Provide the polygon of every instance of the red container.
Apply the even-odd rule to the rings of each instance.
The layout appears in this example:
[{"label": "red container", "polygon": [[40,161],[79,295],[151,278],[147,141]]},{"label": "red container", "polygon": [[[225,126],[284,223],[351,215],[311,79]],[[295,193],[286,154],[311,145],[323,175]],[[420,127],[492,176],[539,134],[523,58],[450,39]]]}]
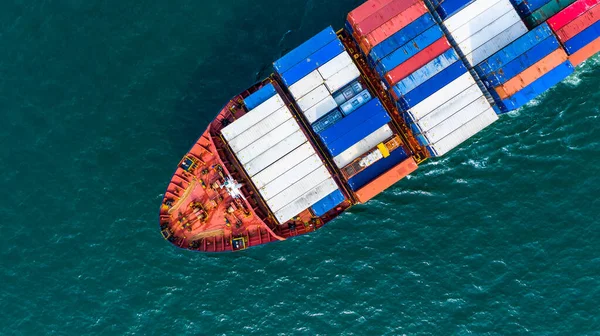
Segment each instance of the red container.
[{"label": "red container", "polygon": [[558,37],[561,42],[565,42],[575,36],[595,23],[600,19],[600,6],[594,6],[588,11],[584,13],[560,29],[556,33]]},{"label": "red container", "polygon": [[412,22],[429,11],[426,6],[422,1],[420,1],[413,5],[406,10],[396,16],[360,39],[361,50],[368,55],[371,49]]},{"label": "red container", "polygon": [[360,203],[364,203],[371,199],[408,175],[416,170],[419,167],[412,157],[407,159],[375,179],[363,187],[356,191],[356,195]]},{"label": "red container", "polygon": [[567,7],[546,21],[555,32],[560,29],[593,7],[600,3],[600,0],[578,0]]},{"label": "red container", "polygon": [[418,53],[386,74],[385,79],[391,87],[414,72],[446,51],[450,49],[450,45],[446,37],[443,37],[438,40]]},{"label": "red container", "polygon": [[395,0],[390,3],[378,11],[362,21],[352,26],[356,35],[360,37],[365,36],[391,19],[395,16],[403,12],[416,3],[422,0]]},{"label": "red container", "polygon": [[376,12],[394,0],[369,0],[364,3],[349,13],[347,19],[350,23],[353,26],[357,24],[368,17]]}]

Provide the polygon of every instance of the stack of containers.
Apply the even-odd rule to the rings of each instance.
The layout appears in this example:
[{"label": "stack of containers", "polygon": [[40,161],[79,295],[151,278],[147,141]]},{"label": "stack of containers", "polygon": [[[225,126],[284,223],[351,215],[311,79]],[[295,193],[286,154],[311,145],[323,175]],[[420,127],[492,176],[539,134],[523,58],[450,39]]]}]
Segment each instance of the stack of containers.
[{"label": "stack of containers", "polygon": [[417,168],[416,162],[407,153],[403,148],[399,147],[392,151],[388,152],[383,144],[387,140],[396,136],[390,126],[391,118],[382,105],[378,98],[371,100],[351,114],[319,134],[320,139],[338,167],[343,168],[368,153],[380,151],[381,154],[368,162],[362,171],[348,179],[348,183],[353,191],[355,191],[359,201],[364,202],[393,184]]},{"label": "stack of containers", "polygon": [[599,51],[600,51],[600,4],[600,0],[578,0],[548,20],[547,22],[563,44],[570,57],[571,62],[576,66]]},{"label": "stack of containers", "polygon": [[469,65],[473,67],[527,32],[527,28],[509,0],[453,0],[449,1],[433,1],[435,9],[443,20],[444,26]]},{"label": "stack of containers", "polygon": [[316,131],[321,131],[335,123],[371,99],[371,95],[357,79],[361,73],[330,26],[284,56],[274,63],[274,67],[294,98],[299,109]]},{"label": "stack of containers", "polygon": [[511,0],[511,1],[529,28],[534,28],[541,24],[571,4],[575,2],[575,0]]},{"label": "stack of containers", "polygon": [[481,78],[496,102],[501,113],[517,109],[558,83],[571,74],[574,70],[565,52],[547,24],[543,23],[490,57],[485,61],[476,66],[475,70]]}]

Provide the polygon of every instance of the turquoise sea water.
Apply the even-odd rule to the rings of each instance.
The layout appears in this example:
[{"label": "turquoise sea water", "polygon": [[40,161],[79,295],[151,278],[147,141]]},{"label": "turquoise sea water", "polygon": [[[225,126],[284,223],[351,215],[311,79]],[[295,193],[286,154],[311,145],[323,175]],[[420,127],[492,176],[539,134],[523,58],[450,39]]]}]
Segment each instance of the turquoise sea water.
[{"label": "turquoise sea water", "polygon": [[270,62],[328,24],[341,27],[345,14],[361,1],[290,0],[58,1],[7,0],[0,4],[0,140],[2,239],[0,247],[0,335],[267,335],[271,334],[326,335],[600,335],[600,124],[600,57],[588,61],[577,73],[522,110],[508,115],[444,159],[429,162],[412,175],[365,206],[358,206],[314,234],[233,254],[207,255],[177,250],[162,239],[156,223],[161,196],[178,161],[230,97],[270,72]]}]

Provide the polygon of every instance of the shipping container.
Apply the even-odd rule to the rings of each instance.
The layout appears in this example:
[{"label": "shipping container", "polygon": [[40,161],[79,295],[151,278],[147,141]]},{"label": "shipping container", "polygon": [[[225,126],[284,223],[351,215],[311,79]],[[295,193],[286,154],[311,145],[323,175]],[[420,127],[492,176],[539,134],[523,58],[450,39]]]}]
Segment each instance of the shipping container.
[{"label": "shipping container", "polygon": [[236,153],[240,152],[244,148],[248,146],[267,134],[280,125],[293,118],[287,107],[283,107],[271,114],[228,142],[232,150]]},{"label": "shipping container", "polygon": [[393,87],[397,95],[404,95],[411,91],[428,80],[459,60],[459,56],[454,49],[450,49],[445,52],[408,76],[399,82]]},{"label": "shipping container", "polygon": [[422,67],[443,53],[450,49],[450,45],[448,41],[444,36],[438,40],[413,56],[409,59],[386,74],[385,79],[388,85],[392,86],[396,84],[401,80],[405,78],[410,74]]},{"label": "shipping container", "polygon": [[316,153],[310,143],[306,142],[305,143],[294,149],[258,173],[251,175],[251,178],[257,188],[261,188],[273,181],[275,179],[283,174],[290,169]]},{"label": "shipping container", "polygon": [[293,97],[296,101],[316,88],[324,83],[324,80],[318,71],[319,70],[315,70],[308,75],[292,85],[288,87],[289,90]]},{"label": "shipping container", "polygon": [[345,103],[340,105],[340,109],[345,116],[350,114],[368,102],[372,97],[368,90],[366,89]]},{"label": "shipping container", "polygon": [[347,19],[351,25],[355,25],[361,22],[370,16],[374,14],[382,8],[395,0],[368,0],[358,7],[349,13]]},{"label": "shipping container", "polygon": [[321,167],[324,167],[322,161],[316,153],[296,165],[288,167],[288,170],[263,187],[259,188],[259,191],[265,200],[269,200],[281,192],[282,192],[314,171]]},{"label": "shipping container", "polygon": [[353,25],[353,29],[356,35],[360,36],[364,36],[368,34],[386,22],[390,20],[395,16],[401,13],[406,10],[411,6],[420,0],[394,0],[376,12],[355,25]]},{"label": "shipping container", "polygon": [[524,20],[528,27],[531,28],[535,27],[543,23],[550,18],[568,6],[575,2],[575,0],[554,0],[550,1],[547,1],[547,3],[538,9],[534,11],[531,15],[527,16]]},{"label": "shipping container", "polygon": [[342,192],[339,189],[334,191],[317,202],[311,207],[311,209],[315,216],[321,217],[333,209],[340,204],[346,200]]},{"label": "shipping container", "polygon": [[352,63],[341,70],[327,79],[325,80],[325,84],[329,90],[332,94],[334,93],[356,79],[360,76],[360,72],[354,63]]},{"label": "shipping container", "polygon": [[554,37],[552,31],[548,25],[544,23],[506,46],[479,64],[474,68],[480,76],[500,70],[504,66],[532,48],[534,46],[540,43],[550,37]]},{"label": "shipping container", "polygon": [[286,205],[280,209],[273,212],[279,223],[284,223],[287,221],[313,205],[327,195],[338,189],[338,188],[334,180],[330,178],[323,182],[317,185],[311,190],[298,198],[291,201]]},{"label": "shipping container", "polygon": [[[376,68],[381,77],[384,78],[385,74],[395,68],[415,55],[420,51],[432,44],[443,37],[443,31],[437,26],[433,26],[420,34],[410,41],[384,57],[380,59],[376,66]],[[374,47],[373,51],[375,51]]]},{"label": "shipping container", "polygon": [[297,104],[301,111],[305,111],[312,107],[326,98],[330,96],[330,91],[323,85],[321,85],[316,88],[301,98],[296,101]]},{"label": "shipping container", "polygon": [[339,90],[334,94],[334,98],[337,104],[341,106],[343,104],[354,97],[359,93],[361,93],[364,89],[364,85],[358,80],[356,80],[347,85],[343,88]]},{"label": "shipping container", "polygon": [[423,1],[418,1],[405,11],[399,14],[379,27],[363,37],[359,37],[357,41],[365,55],[369,55],[372,48],[390,37],[420,17],[428,12],[427,8]]},{"label": "shipping container", "polygon": [[327,95],[326,98],[316,104],[303,112],[303,114],[311,125],[313,123],[331,111],[337,108],[337,104],[331,95]]},{"label": "shipping container", "polygon": [[408,158],[409,156],[401,147],[389,153],[391,154],[386,158],[380,159],[356,175],[348,179],[348,184],[353,191],[357,191],[366,185]]},{"label": "shipping container", "polygon": [[595,23],[575,36],[564,43],[564,46],[568,54],[570,55],[576,52],[592,42],[600,36],[600,21]]},{"label": "shipping container", "polygon": [[553,31],[557,31],[593,7],[597,5],[600,1],[598,0],[578,0],[555,15],[547,20],[548,25],[552,28]]},{"label": "shipping container", "polygon": [[251,110],[257,107],[264,102],[275,95],[277,93],[274,87],[270,82],[244,99],[244,103],[247,109]]},{"label": "shipping container", "polygon": [[444,103],[426,115],[417,120],[412,119],[409,114],[409,120],[417,125],[419,133],[422,133],[428,131],[444,121],[476,100],[484,95],[477,85],[473,85],[459,94],[453,97],[448,101]]},{"label": "shipping container", "polygon": [[312,72],[333,59],[345,50],[340,40],[336,39],[314,53],[307,56],[307,59],[303,60],[285,72],[279,75],[286,85],[289,86],[297,82]]},{"label": "shipping container", "polygon": [[507,99],[497,102],[502,112],[508,112],[519,108],[560,82],[567,77],[575,70],[569,61],[563,63],[526,87]]},{"label": "shipping container", "polygon": [[556,36],[557,35],[560,41],[565,42],[569,40],[577,35],[597,22],[600,16],[600,6],[594,6],[586,12],[581,15],[563,27],[556,31]]},{"label": "shipping container", "polygon": [[475,66],[488,58],[493,54],[526,33],[528,30],[522,21],[518,21],[518,22],[485,43],[476,49],[471,53],[464,57],[471,66]]},{"label": "shipping container", "polygon": [[281,97],[277,94],[267,100],[256,108],[250,111],[238,119],[233,123],[227,126],[220,131],[226,140],[230,141],[234,138],[248,129],[275,111],[281,108],[285,105]]},{"label": "shipping container", "polygon": [[337,39],[337,36],[332,27],[328,27],[312,37],[298,47],[289,52],[278,60],[274,62],[274,67],[279,74],[281,74],[290,69],[297,64],[305,60],[307,57],[331,42]]},{"label": "shipping container", "polygon": [[[475,32],[465,40],[459,43],[458,44],[458,48],[466,55],[470,54],[480,47],[487,43],[488,41],[497,39],[502,33],[519,22],[522,27],[523,34],[527,32],[525,25],[522,22],[517,12],[513,10],[505,13],[479,31]],[[505,45],[515,40],[514,39],[509,41]],[[496,52],[497,50],[489,54],[490,55]]]},{"label": "shipping container", "polygon": [[[454,15],[462,9],[473,0],[434,0],[430,2],[432,2],[436,11],[442,20],[444,20]],[[489,0],[482,0],[485,1],[491,1]]]},{"label": "shipping container", "polygon": [[429,147],[434,156],[438,157],[446,154],[490,125],[498,119],[498,116],[491,107],[489,110],[479,115],[467,123],[463,125],[458,129],[444,138]]},{"label": "shipping container", "polygon": [[360,203],[365,203],[413,172],[419,167],[413,158],[408,158],[368,183],[355,192]]},{"label": "shipping container", "polygon": [[315,122],[311,125],[315,133],[319,133],[325,130],[343,118],[343,115],[339,109],[334,109],[334,110],[328,113],[324,116]]},{"label": "shipping container", "polygon": [[456,79],[450,82],[438,90],[428,96],[420,102],[411,107],[408,112],[414,120],[419,120],[458,95],[465,90],[476,84],[475,79],[467,72],[465,72]]},{"label": "shipping container", "polygon": [[[460,44],[460,43],[478,36],[476,34],[492,24],[498,24],[504,27],[493,31],[501,31],[515,23],[517,19],[508,17],[502,20],[510,20],[507,22],[503,22],[499,20],[500,19],[510,12],[515,14],[512,16],[518,18],[518,16],[509,0],[500,0],[478,15],[473,17],[463,15],[462,11],[455,14],[454,17],[462,17],[466,23],[452,31],[451,34],[455,42]],[[486,39],[486,41],[496,35],[488,33]],[[486,2],[488,1],[475,1],[477,2]]]},{"label": "shipping container", "polygon": [[308,140],[305,135],[300,129],[298,131],[289,136],[281,142],[272,145],[272,147],[249,162],[242,164],[249,176],[254,176],[263,170],[276,162],[285,156],[293,150],[306,143]]},{"label": "shipping container", "polygon": [[565,51],[561,49],[558,49],[553,52],[541,60],[530,67],[524,70],[519,74],[502,85],[494,88],[500,99],[506,99],[541,77],[568,59]]},{"label": "shipping container", "polygon": [[376,147],[380,143],[393,136],[394,134],[389,125],[386,124],[365,137],[334,157],[334,162],[338,168],[342,168],[350,163],[357,158]]},{"label": "shipping container", "polygon": [[342,153],[346,150],[366,137],[391,121],[391,117],[385,112],[373,116],[367,120],[366,120],[358,127],[349,130],[334,141],[326,141],[325,144],[326,148],[330,154],[334,157]]},{"label": "shipping container", "polygon": [[235,153],[239,161],[244,164],[250,161],[273,146],[300,129],[298,124],[295,119],[289,119],[289,120],[276,127],[256,141]]},{"label": "shipping container", "polygon": [[380,115],[383,113],[387,113],[377,98],[376,98],[371,100],[348,116],[339,121],[331,127],[319,133],[319,136],[324,143],[332,142],[344,135],[347,132],[359,126],[374,115]]},{"label": "shipping container", "polygon": [[317,185],[331,178],[328,170],[323,165],[319,168],[318,168],[294,183],[278,194],[270,199],[265,201],[274,212],[280,209],[291,202],[291,201],[300,197],[311,190]]},{"label": "shipping container", "polygon": [[569,60],[574,66],[578,66],[586,60],[593,56],[599,52],[600,52],[600,37],[591,43],[569,56]]},{"label": "shipping container", "polygon": [[486,86],[492,88],[503,84],[523,71],[523,69],[527,69],[554,51],[561,49],[560,42],[553,36],[551,36],[537,44],[532,46],[530,49],[500,68],[496,71],[484,75],[480,75],[486,84]]},{"label": "shipping container", "polygon": [[451,65],[424,83],[404,96],[400,97],[398,101],[400,109],[404,111],[420,103],[448,84],[467,72],[466,68],[462,62],[456,62]]},{"label": "shipping container", "polygon": [[318,69],[320,74],[323,79],[327,79],[331,77],[346,67],[354,63],[353,62],[351,56],[345,51],[344,51],[338,55],[334,58],[319,68]]},{"label": "shipping container", "polygon": [[454,15],[446,19],[443,23],[447,30],[451,33],[463,26],[469,24],[470,20],[478,17],[487,10],[501,0],[487,0],[485,1],[473,1],[458,12]]},{"label": "shipping container", "polygon": [[[369,56],[373,62],[377,62],[388,55],[417,37],[422,33],[430,29],[436,25],[435,21],[430,13],[426,13],[397,32],[387,39],[378,44],[371,49]],[[422,49],[427,46],[421,46]]]}]

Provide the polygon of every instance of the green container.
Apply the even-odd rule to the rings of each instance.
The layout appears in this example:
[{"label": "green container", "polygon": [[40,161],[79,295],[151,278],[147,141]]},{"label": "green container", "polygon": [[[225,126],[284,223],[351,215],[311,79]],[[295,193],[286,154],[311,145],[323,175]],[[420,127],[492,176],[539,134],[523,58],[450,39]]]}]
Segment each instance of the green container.
[{"label": "green container", "polygon": [[565,8],[571,4],[575,2],[575,0],[552,0],[541,7],[525,19],[527,26],[531,29],[539,25]]}]

